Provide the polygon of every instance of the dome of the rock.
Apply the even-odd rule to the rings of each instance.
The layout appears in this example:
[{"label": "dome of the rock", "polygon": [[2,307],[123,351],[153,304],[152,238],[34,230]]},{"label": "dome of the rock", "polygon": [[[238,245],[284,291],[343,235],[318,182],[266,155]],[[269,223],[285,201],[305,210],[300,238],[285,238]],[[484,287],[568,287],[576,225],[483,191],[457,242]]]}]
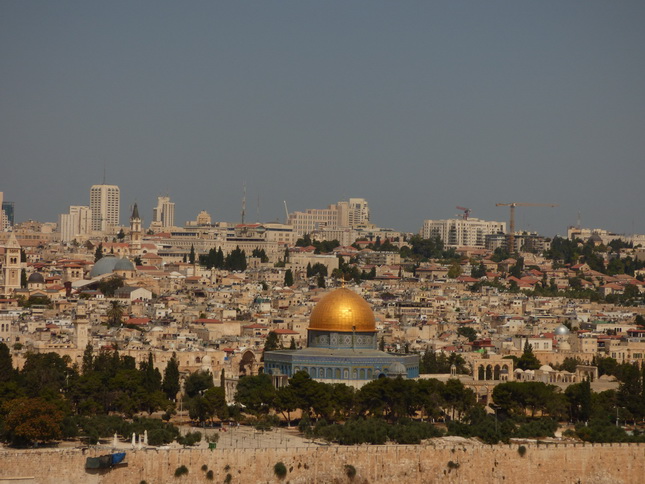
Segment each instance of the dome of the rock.
[{"label": "dome of the rock", "polygon": [[341,288],[333,291],[324,296],[314,308],[311,314],[309,328],[311,330],[345,332],[376,332],[375,321],[374,315],[368,303],[360,296],[350,289],[345,288]]}]

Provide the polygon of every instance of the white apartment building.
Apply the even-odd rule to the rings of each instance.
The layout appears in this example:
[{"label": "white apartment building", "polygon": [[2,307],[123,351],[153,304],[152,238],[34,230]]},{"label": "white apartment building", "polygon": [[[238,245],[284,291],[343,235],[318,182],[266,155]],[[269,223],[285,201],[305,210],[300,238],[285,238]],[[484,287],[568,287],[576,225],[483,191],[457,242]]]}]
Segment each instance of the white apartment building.
[{"label": "white apartment building", "polygon": [[153,218],[151,228],[156,229],[162,229],[174,227],[174,221],[175,203],[170,201],[169,196],[160,196],[158,199],[157,206],[153,208]]},{"label": "white apartment building", "polygon": [[110,228],[119,226],[120,196],[120,191],[118,186],[101,184],[92,186],[90,192],[90,206],[92,217],[92,225],[91,227],[93,231],[107,232]]},{"label": "white apartment building", "polygon": [[84,206],[70,206],[69,213],[59,215],[59,227],[61,242],[68,243],[75,239],[79,241],[86,238],[90,234],[92,219],[90,207]]},{"label": "white apartment building", "polygon": [[506,233],[506,222],[486,221],[475,218],[466,219],[425,220],[420,235],[424,238],[431,238],[438,236],[444,243],[447,248],[474,247],[484,248],[486,244],[486,236],[501,233]]},{"label": "white apartment building", "polygon": [[301,236],[306,234],[325,229],[336,229],[346,227],[355,228],[367,225],[370,217],[369,208],[367,201],[361,198],[350,198],[349,201],[341,201],[335,204],[330,205],[325,209],[308,209],[303,212],[292,212],[289,216],[287,224],[292,226],[295,233]]},{"label": "white apartment building", "polygon": [[340,210],[339,226],[344,227],[349,227],[353,228],[364,227],[369,223],[370,217],[370,213],[368,203],[365,199],[359,198],[350,198],[348,202],[337,202]]}]

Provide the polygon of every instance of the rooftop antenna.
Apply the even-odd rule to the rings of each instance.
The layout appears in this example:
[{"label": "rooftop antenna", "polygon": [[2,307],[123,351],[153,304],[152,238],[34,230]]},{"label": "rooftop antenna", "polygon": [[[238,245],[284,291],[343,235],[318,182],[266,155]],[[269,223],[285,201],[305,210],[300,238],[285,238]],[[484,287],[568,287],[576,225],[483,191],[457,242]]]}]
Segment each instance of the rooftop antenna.
[{"label": "rooftop antenna", "polygon": [[241,219],[241,223],[244,224],[245,222],[246,202],[246,182],[244,182],[243,185],[243,197],[242,204]]},{"label": "rooftop antenna", "polygon": [[581,229],[581,213],[582,212],[578,211],[577,218],[577,228],[580,229]]},{"label": "rooftop antenna", "polygon": [[260,196],[258,193],[257,198],[257,223],[260,223]]}]

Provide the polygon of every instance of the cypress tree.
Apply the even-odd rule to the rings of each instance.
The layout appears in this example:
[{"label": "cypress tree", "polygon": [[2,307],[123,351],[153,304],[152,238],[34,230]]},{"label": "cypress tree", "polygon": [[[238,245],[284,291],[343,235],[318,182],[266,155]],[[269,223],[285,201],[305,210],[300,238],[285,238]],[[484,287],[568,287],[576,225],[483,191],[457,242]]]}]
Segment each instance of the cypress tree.
[{"label": "cypress tree", "polygon": [[169,399],[174,400],[177,394],[180,390],[179,373],[179,365],[174,351],[164,371],[164,376],[162,386],[163,391]]},{"label": "cypress tree", "polygon": [[92,345],[88,342],[84,351],[82,361],[82,373],[85,375],[93,370],[93,364],[94,360],[93,353],[93,349]]},{"label": "cypress tree", "polygon": [[12,380],[15,375],[15,371],[13,366],[11,353],[8,347],[5,343],[0,343],[0,382],[6,382]]},{"label": "cypress tree", "polygon": [[103,249],[102,242],[101,244],[100,242],[95,251],[95,256],[94,254],[95,263],[103,257]]},{"label": "cypress tree", "polygon": [[154,366],[153,357],[151,352],[149,352],[148,360],[147,363],[142,364],[142,369],[143,373],[142,384],[143,387],[147,392],[152,393],[156,391],[161,390],[161,376],[158,370]]},{"label": "cypress tree", "polygon": [[284,285],[284,286],[289,287],[293,285],[294,283],[293,273],[292,273],[291,269],[289,269],[285,272]]}]

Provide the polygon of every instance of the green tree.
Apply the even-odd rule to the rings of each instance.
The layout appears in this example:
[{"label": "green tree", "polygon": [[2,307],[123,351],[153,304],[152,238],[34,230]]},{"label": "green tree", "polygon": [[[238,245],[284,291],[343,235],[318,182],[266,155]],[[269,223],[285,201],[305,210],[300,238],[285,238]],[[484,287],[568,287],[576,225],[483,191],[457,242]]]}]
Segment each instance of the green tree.
[{"label": "green tree", "polygon": [[194,245],[191,245],[191,248],[189,253],[188,260],[190,264],[194,264],[196,259],[196,255],[194,247]]},{"label": "green tree", "polygon": [[93,370],[94,358],[93,350],[93,346],[88,342],[84,351],[83,356],[81,370],[83,374],[87,374]]},{"label": "green tree", "polygon": [[284,386],[277,389],[274,402],[274,406],[275,410],[283,415],[289,427],[291,426],[291,413],[295,411],[299,406],[300,400],[296,395],[292,387],[290,386]]},{"label": "green tree", "polygon": [[224,262],[224,266],[227,270],[232,271],[246,271],[247,265],[245,251],[241,250],[238,245],[236,248],[227,255]]},{"label": "green tree", "polygon": [[317,278],[317,286],[320,288],[324,288],[326,287],[326,283],[325,278],[322,274],[319,274]]},{"label": "green tree", "polygon": [[151,393],[159,391],[162,389],[162,378],[159,370],[155,367],[152,352],[149,353],[147,362],[142,362],[141,366],[142,376],[142,385],[146,392]]},{"label": "green tree", "polygon": [[312,241],[310,236],[309,234],[305,234],[302,238],[299,238],[296,242],[296,247],[307,247],[312,245]]},{"label": "green tree", "polygon": [[454,279],[460,276],[462,271],[461,268],[460,264],[458,262],[454,262],[450,267],[447,274],[447,278]]},{"label": "green tree", "polygon": [[1,410],[5,414],[4,423],[4,429],[7,440],[14,445],[25,445],[35,442],[47,442],[62,438],[62,431],[61,426],[64,418],[64,414],[57,405],[41,398],[19,398],[5,403]]},{"label": "green tree", "polygon": [[524,351],[522,355],[517,362],[516,367],[525,370],[535,370],[540,368],[540,362],[536,356],[533,353],[532,345],[530,345],[527,340],[525,344]]},{"label": "green tree", "polygon": [[278,335],[274,331],[270,331],[265,342],[264,348],[264,352],[269,351],[274,351],[278,349],[280,345]]},{"label": "green tree", "polygon": [[98,289],[107,297],[113,297],[117,289],[123,287],[124,283],[123,278],[117,275],[114,275],[110,277],[102,280],[98,284]]},{"label": "green tree", "polygon": [[102,258],[103,256],[103,247],[102,243],[99,243],[99,244],[96,248],[94,256],[94,261],[96,262]]},{"label": "green tree", "polygon": [[471,277],[476,278],[478,279],[483,277],[486,276],[486,268],[483,262],[480,262],[478,266],[472,268],[471,271]]},{"label": "green tree", "polygon": [[631,419],[642,418],[645,414],[645,400],[643,397],[643,376],[637,363],[632,364],[627,364],[623,366],[620,376],[620,386],[617,392],[617,397],[618,405],[625,409]]},{"label": "green tree", "polygon": [[284,282],[284,286],[287,287],[293,286],[294,282],[294,280],[293,273],[291,269],[287,269],[285,273]]},{"label": "green tree", "polygon": [[447,408],[451,410],[451,417],[454,421],[456,415],[458,417],[467,412],[470,408],[476,404],[476,397],[473,391],[465,387],[461,381],[454,378],[451,378],[446,382],[442,396],[446,404]]},{"label": "green tree", "polygon": [[204,397],[212,408],[213,415],[217,416],[221,421],[229,417],[229,411],[226,399],[224,387],[212,387],[204,392]]},{"label": "green tree", "polygon": [[587,421],[590,419],[592,411],[592,394],[589,380],[584,380],[583,382],[571,385],[566,388],[565,393],[568,403],[570,419],[574,421]]},{"label": "green tree", "polygon": [[261,374],[256,376],[242,376],[239,380],[235,397],[235,401],[244,406],[246,411],[253,414],[268,414],[269,410],[274,406],[274,402],[276,391],[272,383],[270,375],[265,374]]},{"label": "green tree", "polygon": [[162,385],[162,389],[168,399],[173,400],[177,398],[177,394],[180,390],[180,383],[179,362],[174,351],[164,371],[164,375]]},{"label": "green tree", "polygon": [[110,306],[107,312],[107,321],[108,327],[121,326],[122,322],[124,311],[119,301],[111,301]]},{"label": "green tree", "polygon": [[518,257],[516,263],[512,266],[509,269],[509,274],[514,277],[518,278],[518,279],[522,277],[522,275],[524,267],[524,261],[523,257]]},{"label": "green tree", "polygon": [[5,343],[0,343],[0,384],[12,381],[16,378],[16,371],[13,366],[13,363],[11,353],[8,347]]},{"label": "green tree", "polygon": [[27,354],[26,359],[20,374],[23,387],[29,397],[37,397],[46,395],[57,397],[66,390],[66,382],[69,377],[73,376],[74,370],[69,367],[70,356],[63,357],[53,352],[51,353],[40,353],[36,354],[32,353]]},{"label": "green tree", "polygon": [[358,392],[356,397],[358,408],[361,413],[368,413],[373,416],[385,418],[392,423],[397,422],[404,417],[410,417],[414,415],[418,409],[418,405],[416,397],[416,382],[410,380],[406,380],[400,378],[381,378],[370,382],[363,386]]},{"label": "green tree", "polygon": [[269,259],[264,249],[261,249],[257,248],[252,251],[252,256],[255,257],[259,258],[262,263],[270,262],[269,261]]},{"label": "green tree", "polygon": [[477,333],[475,329],[469,326],[460,326],[457,331],[458,334],[467,338],[470,342],[475,341],[477,337]]},{"label": "green tree", "polygon": [[190,374],[186,379],[184,386],[184,390],[187,397],[191,398],[213,387],[213,377],[210,371],[197,371]]}]

